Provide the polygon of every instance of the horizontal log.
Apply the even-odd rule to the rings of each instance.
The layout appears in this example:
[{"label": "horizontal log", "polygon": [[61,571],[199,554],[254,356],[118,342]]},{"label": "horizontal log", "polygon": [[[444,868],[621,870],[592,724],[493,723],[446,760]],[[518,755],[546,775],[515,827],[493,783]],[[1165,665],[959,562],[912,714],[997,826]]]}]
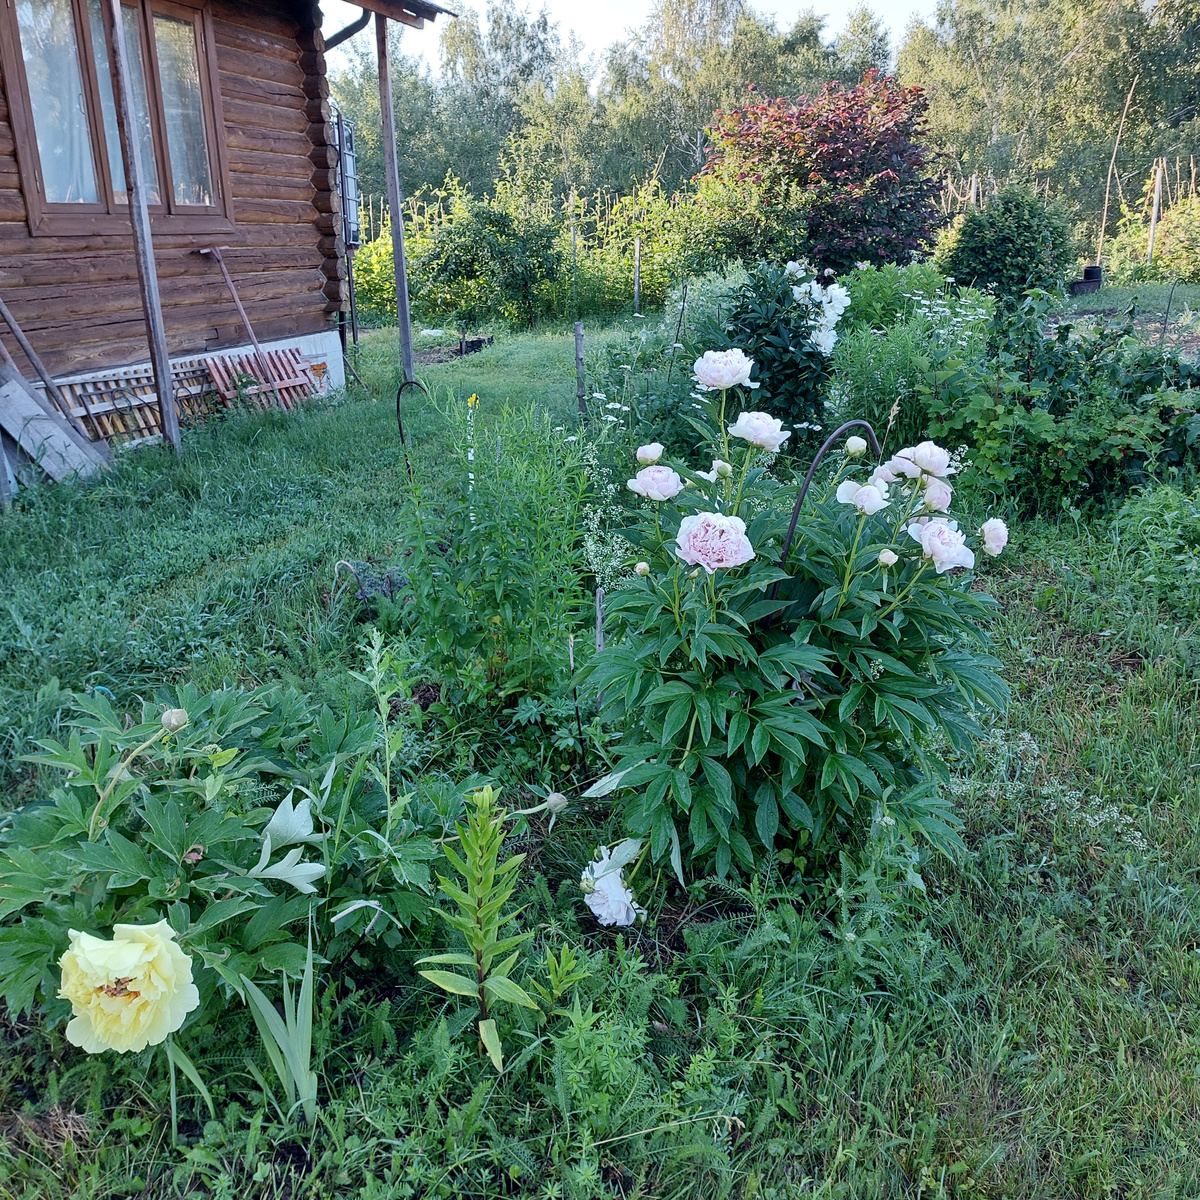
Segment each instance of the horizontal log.
[{"label": "horizontal log", "polygon": [[307,156],[310,163],[318,169],[331,169],[336,179],[339,156],[337,149],[332,145],[314,145]]},{"label": "horizontal log", "polygon": [[[301,146],[298,153],[262,152],[239,151],[230,153],[228,157],[231,176],[266,176],[283,184],[302,186],[311,181],[313,166],[309,155],[312,150]],[[233,191],[237,195],[236,184]]]},{"label": "horizontal log", "polygon": [[282,104],[261,104],[252,98],[246,99],[223,93],[222,104],[226,124],[275,133],[294,132],[311,142],[308,132],[309,123],[299,102]]}]

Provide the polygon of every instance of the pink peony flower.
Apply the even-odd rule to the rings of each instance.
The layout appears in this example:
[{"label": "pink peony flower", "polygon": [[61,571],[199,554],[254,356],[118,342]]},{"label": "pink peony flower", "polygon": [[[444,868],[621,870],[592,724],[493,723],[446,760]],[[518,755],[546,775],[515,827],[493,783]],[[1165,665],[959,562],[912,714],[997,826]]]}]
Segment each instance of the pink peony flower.
[{"label": "pink peony flower", "polygon": [[933,518],[911,524],[908,529],[909,535],[920,544],[925,557],[933,561],[938,575],[957,567],[974,568],[975,555],[966,545],[965,535],[953,524],[941,518]]},{"label": "pink peony flower", "polygon": [[741,412],[735,423],[728,427],[729,434],[762,448],[770,453],[777,453],[784,443],[790,436],[790,432],[784,432],[781,421],[763,412]]},{"label": "pink peony flower", "polygon": [[751,383],[749,378],[755,362],[737,348],[725,351],[707,351],[694,364],[694,377],[703,390],[722,390],[737,386],[758,387],[758,383]]},{"label": "pink peony flower", "polygon": [[651,443],[638,448],[636,452],[637,461],[644,466],[652,465],[658,463],[664,452],[663,444]]},{"label": "pink peony flower", "polygon": [[886,491],[886,486],[895,482],[898,477],[896,473],[890,469],[887,463],[876,467],[868,479],[869,484],[878,488],[882,491]]},{"label": "pink peony flower", "polygon": [[679,557],[685,563],[703,568],[710,576],[716,569],[730,569],[744,564],[755,557],[755,553],[745,533],[746,525],[740,518],[705,512],[683,518],[676,540]]},{"label": "pink peony flower", "polygon": [[674,470],[660,465],[646,466],[636,474],[635,478],[627,481],[627,487],[632,491],[646,498],[656,501],[666,501],[672,499],[683,490],[683,481]]},{"label": "pink peony flower", "polygon": [[983,539],[983,552],[989,556],[994,557],[999,555],[1009,542],[1009,531],[1004,521],[998,518],[992,518],[984,522],[979,530],[979,534]]},{"label": "pink peony flower", "polygon": [[924,493],[924,504],[930,511],[945,512],[949,509],[952,497],[952,488],[942,480],[937,478],[931,478],[927,481]]},{"label": "pink peony flower", "polygon": [[889,505],[886,495],[886,485],[879,486],[871,484],[863,485],[851,479],[840,484],[836,493],[836,498],[840,503],[851,504],[863,515],[873,515]]}]

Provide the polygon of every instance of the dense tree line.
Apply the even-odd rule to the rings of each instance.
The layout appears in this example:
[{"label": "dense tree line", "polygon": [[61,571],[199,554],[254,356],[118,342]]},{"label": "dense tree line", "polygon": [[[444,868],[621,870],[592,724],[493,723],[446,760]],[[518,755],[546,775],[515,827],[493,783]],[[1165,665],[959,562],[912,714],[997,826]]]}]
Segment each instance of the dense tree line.
[{"label": "dense tree line", "polygon": [[[785,30],[737,0],[656,0],[644,27],[592,61],[542,13],[532,15],[513,0],[490,0],[482,17],[466,7],[441,32],[441,70],[436,76],[397,45],[394,71],[402,178],[409,193],[438,190],[451,175],[477,196],[493,193],[497,179],[534,181],[561,203],[570,194],[627,193],[637,183],[656,177],[668,193],[686,187],[711,157],[717,114],[778,97],[813,96],[832,79],[853,87],[868,70],[894,71],[903,86],[925,89],[931,169],[965,178],[977,171],[988,187],[1014,181],[1038,184],[1063,201],[1072,220],[1085,228],[1098,224],[1114,134],[1134,82],[1112,201],[1140,205],[1145,174],[1154,156],[1178,157],[1186,179],[1200,140],[1200,0],[941,0],[933,22],[910,25],[893,61],[885,28],[867,7],[859,8],[834,38],[810,10]],[[333,95],[358,126],[363,192],[383,194],[374,53],[365,35],[351,44],[349,65],[334,72]]]}]

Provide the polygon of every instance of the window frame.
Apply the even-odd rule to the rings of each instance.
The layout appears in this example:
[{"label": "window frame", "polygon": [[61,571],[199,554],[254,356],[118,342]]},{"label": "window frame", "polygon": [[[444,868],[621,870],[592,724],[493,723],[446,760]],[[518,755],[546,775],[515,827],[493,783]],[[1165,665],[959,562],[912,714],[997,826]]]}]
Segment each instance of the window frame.
[{"label": "window frame", "polygon": [[[150,124],[161,202],[149,205],[152,229],[165,233],[223,234],[235,230],[226,150],[217,54],[208,0],[122,0],[123,7],[137,9],[141,56],[150,108]],[[81,236],[123,233],[130,227],[128,204],[116,202],[109,165],[97,67],[90,40],[87,0],[70,0],[99,201],[95,203],[47,203],[16,14],[11,2],[0,7],[0,55],[29,230],[33,236]],[[155,13],[191,22],[195,33],[206,141],[215,204],[205,207],[176,204],[167,143],[165,117],[153,23]],[[110,44],[105,51],[111,69],[113,58]]]}]

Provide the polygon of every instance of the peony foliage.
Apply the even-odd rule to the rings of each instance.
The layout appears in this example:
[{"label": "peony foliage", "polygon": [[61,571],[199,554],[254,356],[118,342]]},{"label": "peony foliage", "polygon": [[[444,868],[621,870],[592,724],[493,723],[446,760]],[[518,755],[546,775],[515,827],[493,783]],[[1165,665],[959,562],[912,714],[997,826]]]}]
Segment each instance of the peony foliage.
[{"label": "peony foliage", "polygon": [[[778,425],[767,413],[733,413],[740,391],[723,391],[695,423],[710,453],[734,468],[724,477],[677,462],[671,468],[689,484],[671,498],[643,501],[628,536],[645,565],[608,602],[616,633],[585,670],[591,686],[603,696],[603,716],[624,731],[615,768],[588,793],[618,797],[629,835],[647,840],[653,860],[669,859],[681,880],[687,868],[727,874],[736,862],[749,869],[768,852],[795,861],[801,870],[820,870],[862,840],[874,819],[892,818],[907,839],[952,854],[961,847],[956,816],[938,789],[947,772],[938,745],[964,746],[977,734],[976,715],[1007,700],[984,629],[995,602],[971,588],[974,541],[941,506],[952,493],[950,456],[931,442],[907,449],[872,468],[857,445],[806,495],[784,567],[779,564],[799,486],[778,478],[762,434]],[[995,554],[1008,536],[994,517],[979,549]]]}]

